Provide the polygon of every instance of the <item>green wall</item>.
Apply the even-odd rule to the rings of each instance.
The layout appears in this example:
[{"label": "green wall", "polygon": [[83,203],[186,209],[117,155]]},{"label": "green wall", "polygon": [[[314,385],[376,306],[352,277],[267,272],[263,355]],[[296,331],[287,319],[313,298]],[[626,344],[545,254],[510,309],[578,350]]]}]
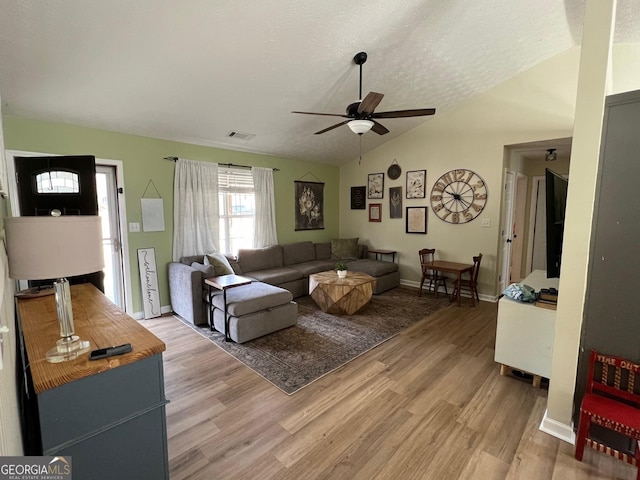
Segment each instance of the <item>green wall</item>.
[{"label": "green wall", "polygon": [[[278,241],[282,244],[308,240],[325,241],[338,237],[339,227],[339,170],[337,166],[189,144],[62,124],[22,119],[8,116],[3,118],[5,149],[51,154],[92,155],[98,158],[122,161],[124,166],[127,222],[142,222],[140,200],[149,180],[153,181],[164,201],[165,232],[128,233],[129,257],[131,268],[132,300],[134,312],[142,311],[141,294],[137,258],[137,248],[155,247],[161,303],[169,306],[167,264],[172,260],[173,220],[173,189],[174,163],[163,159],[169,155],[194,160],[277,168],[274,178]],[[294,231],[294,180],[320,181],[325,183],[324,194],[325,230]]]}]

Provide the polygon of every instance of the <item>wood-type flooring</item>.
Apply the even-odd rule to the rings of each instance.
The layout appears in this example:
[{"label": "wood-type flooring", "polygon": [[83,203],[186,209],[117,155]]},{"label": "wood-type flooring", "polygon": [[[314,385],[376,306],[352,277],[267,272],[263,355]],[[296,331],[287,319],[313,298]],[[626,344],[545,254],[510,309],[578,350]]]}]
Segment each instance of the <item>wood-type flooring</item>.
[{"label": "wood-type flooring", "polygon": [[166,316],[141,322],[168,345],[164,357],[166,394],[170,402],[167,407],[168,453],[171,479],[295,480],[316,479],[348,480],[471,479],[575,480],[590,479],[635,479],[635,468],[603,454],[586,449],[583,463],[573,459],[573,446],[537,430],[546,408],[547,391],[517,378],[499,375],[499,365],[493,362],[497,304],[482,302],[473,309],[468,301],[461,308],[453,304],[289,397],[174,317]]}]

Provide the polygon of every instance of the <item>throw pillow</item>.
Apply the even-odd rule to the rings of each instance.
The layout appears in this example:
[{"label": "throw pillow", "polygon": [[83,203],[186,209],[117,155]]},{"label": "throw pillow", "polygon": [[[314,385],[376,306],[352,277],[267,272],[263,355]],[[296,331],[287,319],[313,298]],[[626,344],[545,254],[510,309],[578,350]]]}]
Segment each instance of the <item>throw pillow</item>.
[{"label": "throw pillow", "polygon": [[231,274],[235,274],[227,258],[221,253],[217,252],[205,255],[204,261],[205,265],[213,265],[215,269],[217,277],[218,276]]},{"label": "throw pillow", "polygon": [[215,267],[212,265],[206,265],[196,262],[191,263],[191,267],[195,269],[200,271],[202,275],[203,282],[206,278],[215,277],[216,275]]},{"label": "throw pillow", "polygon": [[354,260],[358,259],[358,242],[359,238],[352,238],[348,239],[331,239],[331,258],[334,259],[350,260]]}]

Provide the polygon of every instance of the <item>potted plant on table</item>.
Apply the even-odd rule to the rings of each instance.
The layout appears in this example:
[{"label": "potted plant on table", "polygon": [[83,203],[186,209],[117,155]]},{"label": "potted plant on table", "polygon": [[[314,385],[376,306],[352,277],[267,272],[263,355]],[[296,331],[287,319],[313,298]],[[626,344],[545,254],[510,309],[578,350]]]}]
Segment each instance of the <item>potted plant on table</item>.
[{"label": "potted plant on table", "polygon": [[348,268],[346,264],[347,263],[339,262],[337,263],[336,263],[334,268],[336,271],[339,278],[345,278],[347,274],[347,270]]}]

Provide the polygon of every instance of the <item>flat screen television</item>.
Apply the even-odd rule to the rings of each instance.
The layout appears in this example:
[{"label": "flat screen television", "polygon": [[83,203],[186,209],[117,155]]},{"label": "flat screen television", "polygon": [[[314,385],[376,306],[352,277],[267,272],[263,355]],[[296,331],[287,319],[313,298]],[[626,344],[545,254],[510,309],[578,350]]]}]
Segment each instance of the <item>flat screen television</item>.
[{"label": "flat screen television", "polygon": [[564,225],[565,221],[565,213],[567,197],[568,183],[567,179],[547,168],[545,171],[546,193],[546,252],[547,278],[555,278],[560,276]]}]

